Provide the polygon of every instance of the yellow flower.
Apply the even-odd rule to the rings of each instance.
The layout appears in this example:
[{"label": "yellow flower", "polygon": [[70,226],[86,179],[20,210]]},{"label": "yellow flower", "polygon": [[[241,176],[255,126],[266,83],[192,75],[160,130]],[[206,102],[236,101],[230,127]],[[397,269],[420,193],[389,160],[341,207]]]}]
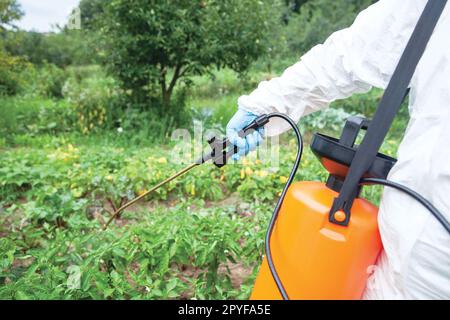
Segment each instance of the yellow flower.
[{"label": "yellow flower", "polygon": [[240,178],[243,179],[245,178],[245,171],[242,169],[240,172]]},{"label": "yellow flower", "polygon": [[267,176],[268,176],[268,172],[265,170],[260,170],[260,172],[259,170],[257,174],[259,177],[263,177],[263,178]]},{"label": "yellow flower", "polygon": [[253,174],[253,171],[250,167],[246,167],[245,169],[245,173],[249,176]]},{"label": "yellow flower", "polygon": [[79,198],[83,195],[83,191],[81,189],[77,188],[72,190],[72,194],[75,198]]},{"label": "yellow flower", "polygon": [[225,176],[222,172],[221,178],[220,176],[220,181],[224,181],[225,180]]},{"label": "yellow flower", "polygon": [[280,177],[280,182],[282,183],[286,183],[288,179],[287,177],[283,176]]},{"label": "yellow flower", "polygon": [[191,186],[191,195],[194,196],[196,195],[195,185],[193,183]]},{"label": "yellow flower", "polygon": [[164,157],[162,157],[158,159],[157,162],[161,164],[167,164],[167,159]]},{"label": "yellow flower", "polygon": [[139,191],[138,194],[140,196],[145,195],[143,194],[147,193],[147,190],[145,189],[143,189]]},{"label": "yellow flower", "polygon": [[109,175],[105,177],[107,179],[105,180],[112,181],[113,179],[114,178],[110,175]]}]

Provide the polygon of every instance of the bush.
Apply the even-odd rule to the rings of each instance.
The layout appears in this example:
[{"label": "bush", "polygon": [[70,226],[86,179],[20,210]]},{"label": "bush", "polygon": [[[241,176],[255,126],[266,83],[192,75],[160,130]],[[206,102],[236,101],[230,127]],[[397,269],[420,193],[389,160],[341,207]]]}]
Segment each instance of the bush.
[{"label": "bush", "polygon": [[185,108],[186,100],[185,95],[185,91],[182,90],[175,93],[173,100],[167,109],[163,107],[163,103],[158,99],[154,99],[145,104],[144,103],[130,102],[129,97],[126,92],[122,92],[114,102],[114,106],[112,109],[112,119],[115,127],[123,129],[125,135],[135,143],[142,143],[143,140],[160,141],[169,137],[173,130],[180,127],[187,127],[192,124],[190,111]]},{"label": "bush", "polygon": [[31,63],[35,65],[40,66],[50,63],[62,68],[72,65],[89,64],[96,62],[95,41],[93,34],[79,30],[64,30],[57,33],[44,34],[32,31],[5,31],[2,38],[5,50],[10,54],[14,56],[19,56],[24,58]]},{"label": "bush", "polygon": [[0,136],[10,140],[13,135],[22,134],[34,135],[38,134],[47,133],[54,134],[60,132],[66,132],[71,130],[75,122],[74,112],[71,105],[63,101],[54,101],[47,99],[38,99],[34,97],[5,97],[0,100]]},{"label": "bush", "polygon": [[351,112],[352,113],[347,112],[343,109],[338,107],[331,107],[304,117],[300,121],[301,128],[307,131],[316,131],[318,130],[322,132],[325,130],[328,132],[340,132],[347,118],[351,116],[357,115],[361,115],[361,113]]},{"label": "bush", "polygon": [[70,78],[74,80],[78,83],[84,82],[83,81],[83,80],[96,77],[97,78],[105,78],[107,77],[106,73],[101,66],[97,65],[85,65],[83,66],[70,66],[66,68],[66,70]]},{"label": "bush", "polygon": [[19,57],[15,57],[10,55],[5,52],[0,48],[0,95],[14,95],[20,92],[25,84],[25,79],[22,73],[26,70],[32,69],[32,66],[23,59]]},{"label": "bush", "polygon": [[336,31],[350,26],[359,12],[371,4],[373,0],[363,0],[341,1],[343,2],[324,0],[311,0],[301,7],[298,15],[292,15],[289,20],[289,23],[286,29],[286,37],[289,48],[294,52],[302,54],[309,50],[312,47],[324,41],[331,34]]},{"label": "bush", "polygon": [[83,133],[87,134],[102,128],[113,126],[114,111],[113,110],[114,102],[117,98],[117,92],[114,80],[110,78],[97,77],[93,77],[84,80],[79,83],[73,78],[66,82],[63,89],[63,94],[74,107],[76,113],[77,121],[76,127]]},{"label": "bush", "polygon": [[24,89],[25,93],[34,96],[50,98],[63,98],[62,89],[65,83],[68,78],[68,75],[66,71],[52,64],[45,63],[40,67],[30,69],[25,72],[23,76],[27,78],[27,82]]}]

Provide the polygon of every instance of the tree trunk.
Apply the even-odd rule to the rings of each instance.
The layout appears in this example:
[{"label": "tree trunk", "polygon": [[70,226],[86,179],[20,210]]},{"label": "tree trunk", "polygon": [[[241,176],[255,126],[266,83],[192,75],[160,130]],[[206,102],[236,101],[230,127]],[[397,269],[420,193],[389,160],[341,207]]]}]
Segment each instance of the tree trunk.
[{"label": "tree trunk", "polygon": [[181,70],[182,66],[181,65],[177,65],[174,71],[174,73],[170,83],[168,87],[167,88],[166,81],[166,74],[164,73],[161,74],[161,85],[162,101],[165,107],[170,106],[170,104],[174,88],[181,75]]},{"label": "tree trunk", "polygon": [[169,90],[163,90],[162,95],[162,100],[165,107],[168,107],[170,104],[171,99],[172,95],[172,91],[171,93]]}]

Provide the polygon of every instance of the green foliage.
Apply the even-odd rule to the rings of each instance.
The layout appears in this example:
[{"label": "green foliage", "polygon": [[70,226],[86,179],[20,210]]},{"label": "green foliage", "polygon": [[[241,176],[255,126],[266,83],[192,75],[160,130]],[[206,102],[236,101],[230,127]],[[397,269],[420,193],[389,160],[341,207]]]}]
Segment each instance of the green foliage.
[{"label": "green foliage", "polygon": [[53,64],[44,63],[44,64],[38,67],[30,68],[21,75],[27,79],[26,84],[24,84],[22,90],[24,94],[37,97],[54,98],[62,98],[63,94],[62,89],[69,76],[67,72]]},{"label": "green foliage", "polygon": [[286,30],[286,35],[288,47],[292,52],[296,52],[299,56],[304,53],[312,47],[324,41],[331,33],[344,28],[350,26],[359,12],[371,4],[372,0],[354,0],[340,1],[318,0],[310,0],[300,8],[299,14],[290,17],[288,26]]},{"label": "green foliage", "polygon": [[11,142],[14,135],[27,135],[31,137],[40,134],[53,134],[66,132],[72,130],[76,121],[72,107],[65,101],[53,101],[49,99],[37,99],[32,96],[29,97],[0,98],[0,135]]},{"label": "green foliage", "polygon": [[176,84],[181,79],[188,79],[192,75],[205,73],[213,67],[229,67],[239,72],[246,70],[252,61],[263,53],[265,31],[269,27],[265,20],[268,16],[268,6],[262,1],[241,0],[219,1],[210,0],[182,1],[151,1],[145,0],[133,1],[115,0],[107,3],[102,20],[106,46],[105,61],[109,68],[122,82],[124,88],[131,91],[132,97],[139,102],[146,101],[156,93],[163,102],[164,112],[171,112],[169,106],[178,111],[177,106],[169,105]]},{"label": "green foliage", "polygon": [[[16,238],[2,239],[0,245],[4,256],[0,273],[3,284],[0,288],[0,297],[4,299],[59,299],[63,298],[82,299],[157,299],[192,298],[203,299],[208,298],[223,299],[249,297],[249,285],[245,288],[233,287],[225,268],[238,258],[254,259],[256,246],[254,241],[239,246],[240,239],[245,238],[252,240],[263,234],[253,231],[262,217],[242,218],[230,209],[224,210],[210,209],[191,214],[186,205],[182,204],[170,210],[158,208],[154,211],[151,220],[144,218],[140,224],[122,229],[81,235],[67,230],[44,228],[50,238],[35,232],[32,227],[26,226],[19,232],[31,236],[24,241]],[[74,281],[75,287],[68,287],[68,279],[71,274],[79,277],[79,281]],[[95,225],[91,223],[86,230],[92,230]]]},{"label": "green foliage", "polygon": [[[260,262],[263,246],[262,239],[268,212],[256,207],[245,213],[232,206],[216,206],[206,209],[204,200],[222,198],[221,172],[209,167],[198,168],[197,172],[169,185],[154,195],[152,199],[164,199],[175,196],[193,200],[177,202],[170,208],[157,205],[150,215],[144,207],[133,213],[127,213],[120,219],[128,225],[119,229],[120,223],[105,233],[100,231],[101,224],[107,217],[111,204],[118,205],[176,170],[163,155],[166,151],[156,148],[140,150],[127,149],[128,156],[124,158],[125,150],[114,147],[75,147],[62,140],[59,146],[10,150],[0,155],[3,166],[0,170],[0,203],[4,209],[0,219],[0,231],[5,236],[0,243],[3,255],[0,260],[0,297],[4,299],[111,298],[157,299],[162,298],[248,298],[250,286],[241,287],[232,283],[228,267],[239,264],[241,269],[248,269]],[[69,270],[74,265],[82,271],[79,288],[72,289],[68,287]],[[238,275],[243,282],[250,284],[253,278],[250,273]]]},{"label": "green foliage", "polygon": [[19,3],[15,0],[0,0],[0,31],[3,31],[5,26],[11,26],[13,22],[20,19],[23,15],[23,11],[22,11]]},{"label": "green foliage", "polygon": [[40,66],[35,66],[28,62],[25,58],[18,56],[12,56],[4,51],[0,50],[0,95],[16,95],[20,94],[41,97],[62,98],[62,88],[69,75],[62,69],[52,64],[45,63]]},{"label": "green foliage", "polygon": [[343,125],[348,117],[357,115],[364,116],[361,112],[357,113],[350,113],[341,108],[331,107],[323,110],[306,116],[301,119],[300,122],[302,129],[308,131],[318,131],[331,133],[335,133],[340,131]]},{"label": "green foliage", "polygon": [[108,1],[109,0],[81,0],[79,6],[80,11],[81,15],[81,24],[83,29],[87,29],[91,31],[94,31],[98,25],[99,21],[99,17],[104,13],[104,8]]},{"label": "green foliage", "polygon": [[32,68],[33,67],[23,59],[19,57],[12,56],[7,53],[0,47],[0,95],[14,95],[20,92],[21,88],[23,87],[26,82],[26,80],[23,75],[23,72]]},{"label": "green foliage", "polygon": [[114,114],[112,108],[114,100],[118,98],[114,80],[112,79],[100,76],[95,76],[83,79],[79,83],[75,76],[66,82],[63,89],[63,94],[68,101],[73,104],[78,120],[77,126],[80,132],[86,134],[108,126],[111,128]]},{"label": "green foliage", "polygon": [[54,64],[62,69],[70,65],[81,65],[92,64],[96,62],[96,38],[94,33],[85,32],[82,30],[63,30],[57,33],[44,34],[31,31],[9,31],[4,34],[4,48],[12,55],[19,56],[36,65]]}]

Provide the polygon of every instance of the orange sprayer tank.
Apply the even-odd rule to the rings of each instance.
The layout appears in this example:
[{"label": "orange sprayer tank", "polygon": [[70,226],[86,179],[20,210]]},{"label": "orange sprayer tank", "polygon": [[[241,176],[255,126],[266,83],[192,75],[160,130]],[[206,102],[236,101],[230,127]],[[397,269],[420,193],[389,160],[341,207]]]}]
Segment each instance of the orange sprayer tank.
[{"label": "orange sprayer tank", "polygon": [[[279,276],[291,299],[360,299],[364,291],[367,279],[374,264],[382,248],[382,244],[378,230],[377,217],[378,208],[366,200],[359,198],[355,199],[351,212],[351,219],[348,226],[342,226],[329,222],[329,213],[334,199],[339,194],[320,182],[299,182],[292,184],[285,198],[273,231],[270,244],[274,263]],[[271,273],[266,259],[264,259],[255,284],[251,299],[282,299]]]},{"label": "orange sprayer tank", "polygon": [[[346,122],[341,137],[337,139],[321,134],[315,134],[311,143],[311,149],[321,162],[330,175],[326,184],[319,182],[297,182],[290,186],[279,211],[270,240],[270,246],[273,263],[280,279],[290,299],[360,299],[363,294],[368,276],[382,249],[382,244],[378,230],[377,218],[378,208],[366,200],[359,197],[359,186],[348,215],[339,210],[331,217],[330,213],[334,202],[342,188],[358,147],[355,142],[360,131],[368,128],[370,120],[359,117],[349,117]],[[264,259],[255,283],[251,299],[282,299],[281,295],[274,280],[266,259]],[[378,153],[373,162],[363,176],[368,177],[385,179],[396,162],[394,158]]]}]

